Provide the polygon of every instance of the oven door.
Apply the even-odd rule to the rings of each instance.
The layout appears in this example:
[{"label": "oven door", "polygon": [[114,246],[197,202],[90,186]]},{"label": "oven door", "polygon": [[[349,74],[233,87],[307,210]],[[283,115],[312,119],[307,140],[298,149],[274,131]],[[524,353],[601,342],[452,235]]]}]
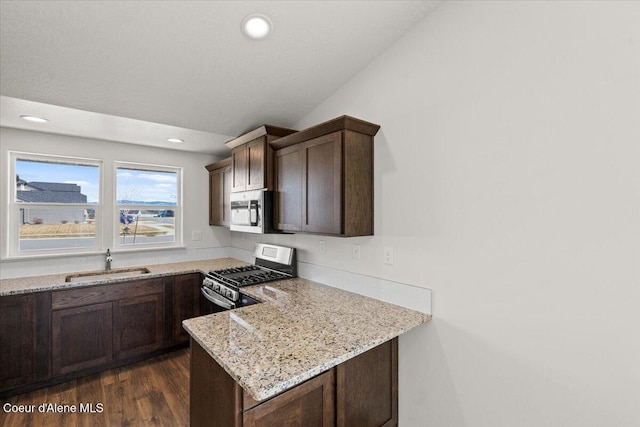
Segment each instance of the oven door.
[{"label": "oven door", "polygon": [[201,290],[201,294],[204,299],[204,305],[205,309],[204,314],[209,314],[216,313],[232,309],[237,306],[231,301],[217,294],[206,287],[202,285]]},{"label": "oven door", "polygon": [[259,200],[244,200],[242,201],[231,201],[231,224],[242,226],[250,226],[254,227],[259,225]]}]

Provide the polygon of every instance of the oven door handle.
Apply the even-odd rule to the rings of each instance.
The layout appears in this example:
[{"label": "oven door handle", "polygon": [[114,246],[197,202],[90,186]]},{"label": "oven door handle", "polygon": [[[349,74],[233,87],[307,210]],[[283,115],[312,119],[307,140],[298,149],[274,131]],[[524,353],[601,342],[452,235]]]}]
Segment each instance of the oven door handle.
[{"label": "oven door handle", "polygon": [[257,226],[259,223],[259,207],[258,200],[251,200],[249,203],[249,222],[251,226]]},{"label": "oven door handle", "polygon": [[228,310],[235,308],[234,304],[219,297],[207,288],[205,287],[201,287],[201,292],[204,297],[209,301],[216,305]]}]

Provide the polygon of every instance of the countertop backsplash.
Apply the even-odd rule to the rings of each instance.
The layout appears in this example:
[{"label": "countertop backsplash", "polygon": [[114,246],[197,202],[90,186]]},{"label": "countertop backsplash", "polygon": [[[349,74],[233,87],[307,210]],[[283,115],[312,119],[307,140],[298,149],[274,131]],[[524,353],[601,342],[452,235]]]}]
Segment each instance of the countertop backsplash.
[{"label": "countertop backsplash", "polygon": [[[335,269],[310,263],[299,262],[298,271],[299,277],[391,303],[428,314],[432,314],[432,301],[431,290],[417,286]],[[223,258],[229,257],[250,263],[255,262],[251,251],[230,247],[202,249],[176,249],[141,252],[114,252],[112,268],[123,268]],[[0,279],[5,279],[56,274],[68,274],[85,271],[102,270],[105,266],[105,254],[76,256],[22,260],[15,260],[0,263]]]},{"label": "countertop backsplash", "polygon": [[[432,291],[429,289],[366,275],[336,269],[320,265],[298,261],[298,275],[303,278],[330,286],[377,299],[427,314],[432,314]],[[252,263],[254,259],[251,251],[230,247],[228,251],[229,257]]]}]

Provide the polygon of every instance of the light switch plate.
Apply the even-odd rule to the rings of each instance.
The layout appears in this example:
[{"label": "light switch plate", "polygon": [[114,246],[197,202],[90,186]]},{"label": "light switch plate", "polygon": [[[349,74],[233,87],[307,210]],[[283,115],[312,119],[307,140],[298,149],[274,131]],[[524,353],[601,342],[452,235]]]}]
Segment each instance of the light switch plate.
[{"label": "light switch plate", "polygon": [[192,231],[192,235],[191,240],[194,241],[201,241],[202,239],[202,231]]},{"label": "light switch plate", "polygon": [[325,254],[326,254],[327,250],[326,241],[322,240],[319,242],[320,252],[320,253]]}]

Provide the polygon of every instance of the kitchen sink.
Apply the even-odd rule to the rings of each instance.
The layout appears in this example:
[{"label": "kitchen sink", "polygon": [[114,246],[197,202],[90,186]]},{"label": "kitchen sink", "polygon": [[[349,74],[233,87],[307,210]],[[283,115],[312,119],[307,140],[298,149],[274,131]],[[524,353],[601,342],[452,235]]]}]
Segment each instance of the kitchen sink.
[{"label": "kitchen sink", "polygon": [[150,270],[146,268],[120,268],[122,269],[103,270],[73,274],[65,277],[65,282],[75,282],[93,280],[104,280],[113,279],[134,277],[150,273]]}]

